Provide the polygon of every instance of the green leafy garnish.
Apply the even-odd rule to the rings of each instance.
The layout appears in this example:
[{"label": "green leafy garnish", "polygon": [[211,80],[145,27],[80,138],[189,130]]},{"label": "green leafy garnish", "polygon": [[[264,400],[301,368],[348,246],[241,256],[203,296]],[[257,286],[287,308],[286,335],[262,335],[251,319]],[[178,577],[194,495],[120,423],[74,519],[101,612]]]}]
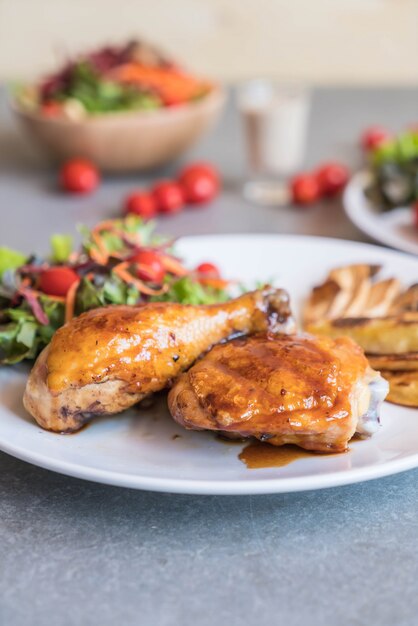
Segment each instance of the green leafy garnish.
[{"label": "green leafy garnish", "polygon": [[3,310],[1,314],[3,321],[0,325],[0,363],[7,364],[11,364],[16,363],[24,359],[31,359],[35,358],[40,350],[49,343],[54,333],[64,322],[64,307],[62,303],[53,301],[46,297],[42,297],[42,302],[44,309],[48,316],[49,322],[48,326],[41,325],[24,303],[21,308],[12,309],[11,308]]},{"label": "green leafy garnish", "polygon": [[151,297],[152,301],[168,301],[179,302],[183,304],[200,305],[200,304],[207,305],[225,301],[229,299],[228,293],[224,290],[215,289],[211,287],[204,287],[198,282],[189,276],[185,276],[177,280],[171,284],[167,292],[159,296]]},{"label": "green leafy garnish", "polygon": [[[152,301],[171,301],[191,305],[210,304],[227,300],[230,296],[227,290],[208,284],[201,284],[195,274],[179,275],[187,271],[175,257],[169,257],[172,253],[169,241],[154,234],[154,223],[142,221],[139,217],[130,215],[123,219],[108,220],[99,224],[91,231],[84,227],[79,228],[83,236],[83,245],[79,252],[73,252],[72,236],[55,234],[51,239],[51,257],[47,259],[32,258],[28,260],[24,255],[7,248],[0,248],[0,364],[12,364],[22,360],[35,358],[42,348],[48,344],[56,330],[63,325],[66,315],[77,315],[94,308],[111,305],[135,305]],[[50,266],[66,267],[77,273],[80,281],[74,283],[75,290],[67,292],[66,297],[54,297],[40,292],[39,274]],[[134,258],[143,247],[154,250],[165,264],[166,272],[163,285],[139,279]],[[149,295],[160,291],[164,291],[158,295]]]},{"label": "green leafy garnish", "polygon": [[6,247],[0,247],[0,279],[6,270],[15,269],[22,265],[26,262],[27,256],[19,252]]},{"label": "green leafy garnish", "polygon": [[73,237],[70,235],[60,234],[52,235],[50,241],[52,253],[52,261],[59,263],[63,263],[67,261],[72,251],[73,247]]}]

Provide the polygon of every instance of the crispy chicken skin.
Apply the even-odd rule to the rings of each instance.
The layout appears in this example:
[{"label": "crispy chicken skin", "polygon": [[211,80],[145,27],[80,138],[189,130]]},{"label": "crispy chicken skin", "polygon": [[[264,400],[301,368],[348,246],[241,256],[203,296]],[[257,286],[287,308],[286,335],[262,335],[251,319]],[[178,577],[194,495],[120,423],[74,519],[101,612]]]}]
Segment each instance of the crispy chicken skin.
[{"label": "crispy chicken skin", "polygon": [[150,303],[138,307],[116,306],[92,310],[74,319],[57,331],[51,342],[39,356],[29,377],[24,397],[24,406],[43,428],[59,432],[75,431],[93,416],[116,413],[131,406],[150,394],[165,388],[168,384],[214,344],[238,334],[249,334],[262,331],[291,332],[294,326],[290,313],[288,296],[283,290],[266,287],[219,305],[203,306],[184,305],[173,303]]},{"label": "crispy chicken skin", "polygon": [[348,338],[330,339],[325,337],[317,338],[307,335],[283,335],[262,334],[233,340],[215,347],[177,380],[168,395],[169,409],[174,419],[188,429],[204,429],[220,431],[227,435],[246,437],[252,436],[275,445],[293,443],[303,448],[320,452],[338,452],[346,450],[348,442],[356,431],[364,435],[371,434],[378,424],[378,409],[387,392],[387,384],[369,365],[360,347]]}]

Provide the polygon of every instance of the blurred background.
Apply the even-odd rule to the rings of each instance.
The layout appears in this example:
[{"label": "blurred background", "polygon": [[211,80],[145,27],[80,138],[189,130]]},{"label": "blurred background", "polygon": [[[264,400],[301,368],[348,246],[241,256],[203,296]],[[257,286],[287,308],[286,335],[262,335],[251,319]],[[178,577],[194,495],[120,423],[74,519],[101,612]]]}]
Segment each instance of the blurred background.
[{"label": "blurred background", "polygon": [[55,68],[57,62],[76,52],[109,42],[115,42],[140,35],[162,46],[193,69],[229,81],[261,74],[285,79],[289,77],[307,80],[319,84],[407,85],[417,82],[418,36],[418,0],[257,0],[122,0],[117,3],[111,0],[0,0],[0,79],[32,78],[34,74]]}]

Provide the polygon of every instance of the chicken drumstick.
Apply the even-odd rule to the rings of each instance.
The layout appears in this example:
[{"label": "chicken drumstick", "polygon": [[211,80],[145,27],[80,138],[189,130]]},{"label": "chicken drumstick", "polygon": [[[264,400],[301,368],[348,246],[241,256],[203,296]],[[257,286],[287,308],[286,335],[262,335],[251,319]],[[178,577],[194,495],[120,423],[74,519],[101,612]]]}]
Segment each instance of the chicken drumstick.
[{"label": "chicken drumstick", "polygon": [[70,432],[79,429],[85,422],[98,415],[114,414],[133,405],[148,395],[163,389],[178,375],[192,365],[195,360],[215,344],[236,335],[244,335],[269,330],[273,332],[292,332],[294,324],[290,313],[288,296],[283,290],[266,287],[219,305],[201,306],[184,305],[173,303],[151,303],[136,307],[118,306],[95,309],[79,316],[58,330],[50,343],[39,356],[29,377],[24,396],[24,406],[44,429],[60,432]]}]

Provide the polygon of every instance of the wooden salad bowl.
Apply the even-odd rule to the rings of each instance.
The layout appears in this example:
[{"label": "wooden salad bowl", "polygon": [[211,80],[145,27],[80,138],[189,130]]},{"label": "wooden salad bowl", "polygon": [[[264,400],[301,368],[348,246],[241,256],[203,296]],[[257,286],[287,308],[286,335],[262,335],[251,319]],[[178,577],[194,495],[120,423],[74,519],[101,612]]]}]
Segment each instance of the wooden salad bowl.
[{"label": "wooden salad bowl", "polygon": [[152,169],[167,163],[179,156],[196,142],[213,126],[221,114],[225,101],[225,94],[222,88],[216,87],[201,100],[183,105],[151,111],[120,112],[98,115],[75,121],[67,119],[46,117],[42,113],[26,110],[14,102],[13,108],[19,120],[36,142],[55,160],[60,161],[73,157],[84,157],[90,159],[102,170],[116,172]]}]

